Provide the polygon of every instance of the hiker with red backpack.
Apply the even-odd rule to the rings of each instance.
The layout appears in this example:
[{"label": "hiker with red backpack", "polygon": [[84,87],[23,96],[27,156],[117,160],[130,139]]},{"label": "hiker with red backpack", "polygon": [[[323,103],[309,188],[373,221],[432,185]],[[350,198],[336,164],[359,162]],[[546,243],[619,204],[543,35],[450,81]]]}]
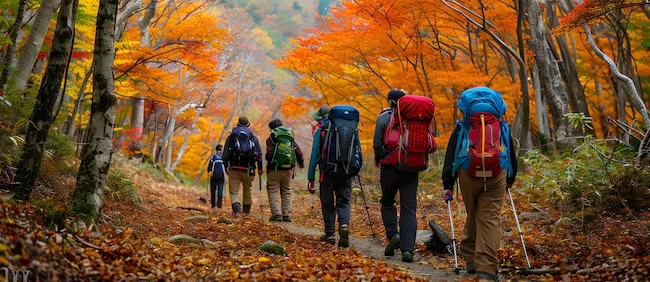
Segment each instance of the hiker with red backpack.
[{"label": "hiker with red backpack", "polygon": [[360,142],[358,133],[359,113],[358,109],[350,105],[336,105],[330,109],[329,115],[325,122],[315,130],[308,172],[308,189],[310,193],[314,194],[316,190],[314,184],[317,165],[319,169],[319,194],[321,203],[325,234],[321,236],[321,240],[333,245],[336,243],[335,226],[337,218],[339,225],[339,238],[338,247],[349,248],[351,187],[353,177],[357,176],[361,168],[363,161]]},{"label": "hiker with red backpack", "polygon": [[239,200],[239,186],[243,184],[243,213],[249,214],[252,204],[252,182],[255,175],[255,168],[260,176],[263,172],[261,147],[258,139],[249,128],[250,122],[246,116],[240,116],[237,125],[226,139],[224,148],[223,160],[226,165],[229,178],[228,183],[232,209],[235,214],[242,214],[242,205]]},{"label": "hiker with red backpack", "polygon": [[[405,91],[400,89],[393,89],[388,92],[387,97],[390,107],[381,112],[377,118],[373,141],[373,147],[375,155],[375,165],[380,168],[380,183],[382,191],[381,204],[381,213],[388,243],[384,252],[384,256],[394,256],[395,250],[400,249],[402,253],[402,262],[413,262],[413,255],[417,230],[417,193],[419,172],[427,169],[428,155],[437,149],[431,126],[434,116],[435,106],[432,100],[426,97],[413,95],[406,95]],[[400,192],[400,216],[398,221],[395,197]]]},{"label": "hiker with red backpack", "polygon": [[304,166],[304,160],[302,151],[296,142],[293,129],[283,126],[282,120],[275,119],[268,124],[271,131],[270,135],[266,141],[266,151],[265,158],[267,162],[267,192],[271,214],[270,221],[280,221],[291,222],[292,208],[292,193],[290,183],[292,178],[293,170],[297,164],[301,170]]},{"label": "hiker with red backpack", "polygon": [[457,104],[464,117],[456,125],[448,143],[442,175],[444,187],[444,199],[447,204],[453,199],[454,182],[459,179],[460,190],[467,213],[467,218],[460,247],[460,254],[467,263],[467,273],[476,274],[481,281],[498,281],[498,252],[501,236],[500,211],[507,191],[514,183],[517,172],[517,165],[515,148],[508,124],[502,118],[505,114],[506,106],[499,92],[487,87],[477,87],[463,91]]},{"label": "hiker with red backpack", "polygon": [[222,151],[223,146],[219,144],[215,147],[216,153],[212,155],[209,161],[208,166],[208,173],[210,176],[210,182],[211,206],[214,210],[215,206],[222,209],[222,204],[224,196],[224,188],[226,172],[225,167],[223,162]]}]

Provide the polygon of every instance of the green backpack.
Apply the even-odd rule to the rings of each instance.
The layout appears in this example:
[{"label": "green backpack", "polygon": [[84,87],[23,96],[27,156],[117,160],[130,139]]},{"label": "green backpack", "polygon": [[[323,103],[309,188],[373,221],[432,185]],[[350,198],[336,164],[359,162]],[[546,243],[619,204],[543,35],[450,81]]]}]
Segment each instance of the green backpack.
[{"label": "green backpack", "polygon": [[296,154],[294,148],[294,134],[293,129],[281,126],[271,130],[272,138],[275,142],[275,146],[272,158],[270,164],[270,168],[276,170],[287,170],[295,167],[296,163]]}]

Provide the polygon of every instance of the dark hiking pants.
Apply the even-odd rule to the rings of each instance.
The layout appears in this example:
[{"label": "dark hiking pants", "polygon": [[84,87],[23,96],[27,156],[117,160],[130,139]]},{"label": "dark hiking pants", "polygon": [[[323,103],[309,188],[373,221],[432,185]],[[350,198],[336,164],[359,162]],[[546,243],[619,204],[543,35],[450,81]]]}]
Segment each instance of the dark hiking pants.
[{"label": "dark hiking pants", "polygon": [[[216,205],[216,203],[221,203],[223,199],[224,195],[224,190],[225,178],[210,178],[210,182],[211,206],[213,209]],[[216,198],[216,202],[215,201]]]},{"label": "dark hiking pants", "polygon": [[335,234],[335,222],[338,214],[339,226],[343,224],[350,225],[350,208],[351,188],[352,178],[341,177],[330,174],[325,174],[321,183],[320,181],[320,197],[325,228],[325,233],[327,236],[331,236]]},{"label": "dark hiking pants", "polygon": [[[382,196],[380,201],[382,218],[388,241],[396,234],[400,234],[400,248],[402,252],[407,251],[413,251],[414,249],[417,230],[417,220],[416,216],[417,202],[418,172],[401,172],[392,166],[385,165],[381,167],[380,181],[382,192]],[[399,231],[398,226],[397,210],[395,206],[395,198],[398,190],[400,194],[400,208]]]}]

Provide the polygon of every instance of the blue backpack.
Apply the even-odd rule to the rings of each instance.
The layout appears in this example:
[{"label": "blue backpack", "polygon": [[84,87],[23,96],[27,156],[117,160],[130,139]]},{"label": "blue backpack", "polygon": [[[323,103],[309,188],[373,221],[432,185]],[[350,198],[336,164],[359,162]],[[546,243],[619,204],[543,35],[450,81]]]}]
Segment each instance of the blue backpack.
[{"label": "blue backpack", "polygon": [[459,130],[453,167],[454,176],[461,167],[471,176],[485,178],[497,176],[505,169],[510,176],[513,171],[509,154],[510,142],[510,129],[507,121],[501,119],[507,109],[500,93],[487,87],[475,87],[462,92],[457,105],[464,118],[457,123]]},{"label": "blue backpack", "polygon": [[221,153],[220,153],[212,155],[209,161],[208,168],[208,172],[209,170],[212,174],[211,178],[224,178],[225,174],[224,169],[222,157]]},{"label": "blue backpack", "polygon": [[321,134],[322,142],[321,152],[322,168],[330,168],[336,173],[342,173],[349,178],[358,175],[362,165],[362,158],[360,140],[358,134],[359,113],[358,109],[350,105],[337,105],[331,108],[328,118],[323,122]]}]

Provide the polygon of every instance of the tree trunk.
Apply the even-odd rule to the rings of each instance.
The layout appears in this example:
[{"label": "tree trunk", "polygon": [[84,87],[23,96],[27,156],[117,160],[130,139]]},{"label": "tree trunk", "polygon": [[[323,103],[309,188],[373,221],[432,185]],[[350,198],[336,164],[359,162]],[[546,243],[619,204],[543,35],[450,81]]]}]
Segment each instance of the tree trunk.
[{"label": "tree trunk", "polygon": [[43,43],[46,34],[52,17],[59,6],[62,0],[43,0],[40,8],[39,8],[26,43],[21,52],[18,63],[19,67],[13,78],[15,82],[15,88],[22,91],[26,86],[29,79],[29,75],[31,74],[39,52]]},{"label": "tree trunk", "polygon": [[605,138],[610,138],[609,133],[609,127],[608,118],[605,113],[606,107],[603,101],[604,101],[602,91],[603,93],[602,83],[597,76],[594,78],[595,90],[596,95],[598,98],[598,103],[597,107],[598,107],[600,114],[601,112],[600,117],[601,129],[603,136],[602,138],[607,139]]},{"label": "tree trunk", "polygon": [[12,67],[12,63],[15,57],[16,46],[18,45],[17,39],[19,32],[22,27],[23,18],[24,16],[27,3],[27,0],[20,0],[17,12],[15,21],[9,33],[9,39],[11,42],[7,47],[3,62],[4,62],[2,72],[0,76],[0,96],[2,96],[6,87],[8,80]]},{"label": "tree trunk", "polygon": [[533,86],[535,90],[536,110],[537,115],[538,133],[539,140],[541,145],[546,145],[552,138],[550,129],[550,125],[547,113],[547,105],[542,92],[540,79],[539,78],[539,70],[535,64],[533,64],[533,71],[532,69],[533,77]]},{"label": "tree trunk", "polygon": [[568,98],[558,66],[549,49],[546,39],[550,33],[542,21],[540,8],[537,1],[529,0],[521,1],[526,8],[531,31],[530,47],[535,55],[535,62],[539,70],[541,86],[553,118],[553,123],[555,139],[560,147],[564,145],[572,146],[575,142],[567,138],[572,134],[572,129],[565,118],[565,114],[569,113]]},{"label": "tree trunk", "polygon": [[106,180],[109,170],[112,154],[112,135],[115,123],[115,106],[117,101],[114,91],[114,70],[113,63],[115,55],[114,40],[115,24],[119,0],[100,0],[97,19],[94,51],[93,98],[88,136],[86,140],[87,144],[82,154],[80,168],[77,178],[76,187],[72,197],[71,210],[82,214],[92,221],[97,218],[103,200]]},{"label": "tree trunk", "polygon": [[29,199],[37,178],[43,154],[43,145],[47,138],[49,129],[53,120],[52,116],[55,111],[54,106],[57,100],[66,67],[71,50],[71,43],[73,39],[75,18],[78,4],[78,0],[63,0],[59,14],[52,44],[52,49],[47,67],[37,96],[37,100],[32,113],[26,135],[21,158],[18,167],[18,174],[19,185],[16,195],[18,199],[24,200]]},{"label": "tree trunk", "polygon": [[174,162],[171,166],[170,171],[174,171],[180,162],[188,147],[190,137],[194,129],[195,128],[201,113],[201,108],[197,108],[196,113],[195,120],[194,118],[193,122],[186,135],[183,143],[177,154],[176,160]]},{"label": "tree trunk", "polygon": [[92,65],[91,67],[86,73],[83,80],[78,93],[78,97],[74,107],[73,112],[66,121],[68,125],[66,128],[66,134],[69,138],[74,139],[76,128],[75,124],[75,119],[78,113],[81,109],[82,104],[83,104],[86,86],[91,75],[93,71]]},{"label": "tree trunk", "polygon": [[[633,80],[621,73],[616,66],[615,62],[611,58],[601,51],[594,41],[593,37],[587,24],[583,24],[583,28],[585,31],[589,44],[595,52],[597,56],[606,62],[610,68],[616,79],[620,82],[629,101],[638,112],[642,115],[644,122],[647,127],[650,127],[650,117],[646,109],[645,105],[636,90]],[[626,110],[620,109],[624,112]]]},{"label": "tree trunk", "polygon": [[[131,129],[136,131],[132,141],[136,144],[142,144],[144,121],[144,97],[134,97],[132,100],[132,108]],[[142,16],[138,20],[138,24],[140,31],[140,46],[150,46],[150,34],[149,27],[156,12],[157,1],[151,1],[146,7]],[[140,148],[141,151],[144,148]]]}]

